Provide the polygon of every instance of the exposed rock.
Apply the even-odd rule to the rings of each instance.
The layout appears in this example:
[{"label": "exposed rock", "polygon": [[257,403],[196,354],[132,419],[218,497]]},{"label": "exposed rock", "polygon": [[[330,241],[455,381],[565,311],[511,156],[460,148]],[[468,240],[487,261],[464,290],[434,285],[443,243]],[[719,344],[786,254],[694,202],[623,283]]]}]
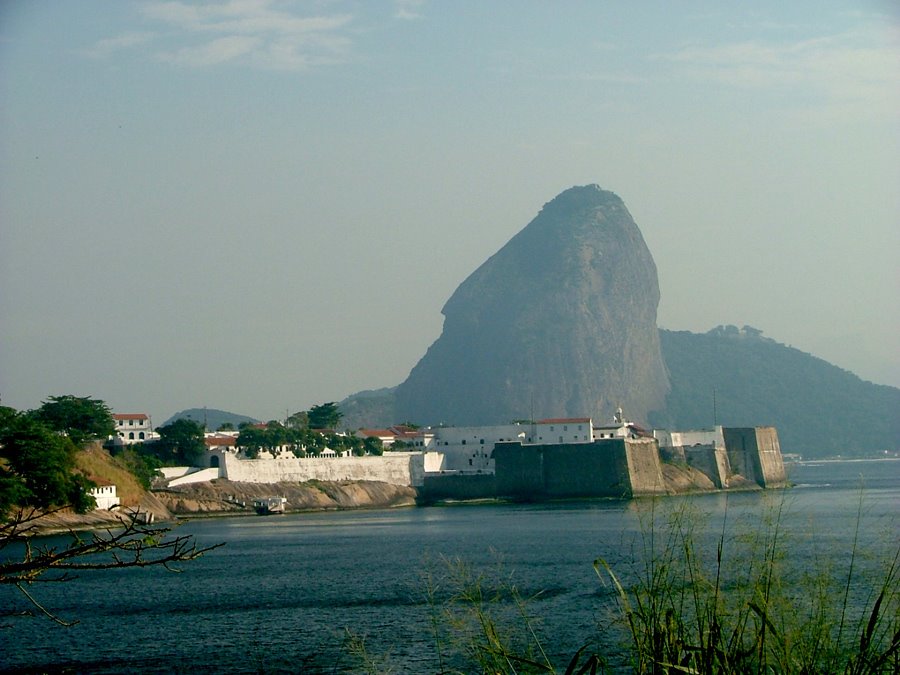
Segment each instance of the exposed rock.
[{"label": "exposed rock", "polygon": [[682,494],[694,492],[716,491],[716,488],[712,480],[698,469],[685,465],[666,463],[662,463],[661,468],[666,487],[667,494]]},{"label": "exposed rock", "polygon": [[620,404],[635,421],[646,421],[649,412],[663,407],[669,383],[661,355],[656,320],[659,291],[655,264],[636,224],[619,197],[594,185],[570,188],[544,206],[536,218],[461,284],[443,308],[444,331],[396,391],[396,417],[424,424],[450,423],[456,425],[491,424],[532,417],[592,416],[605,419]]},{"label": "exposed rock", "polygon": [[65,509],[47,514],[29,523],[29,528],[36,534],[48,534],[81,531],[86,530],[100,530],[108,528],[116,528],[129,521],[133,513],[138,512],[145,514],[151,514],[156,521],[165,521],[174,519],[173,513],[154,495],[150,493],[144,493],[136,504],[127,505],[109,510],[93,510],[82,514],[76,513],[70,509]]},{"label": "exposed rock", "polygon": [[233,482],[225,480],[190,484],[173,489],[155,492],[154,495],[176,515],[252,512],[252,502],[257,499],[275,496],[286,497],[288,510],[322,510],[360,508],[386,508],[400,506],[413,506],[416,502],[416,492],[415,488],[372,481],[339,482],[311,481],[304,483],[288,483],[266,484]]}]

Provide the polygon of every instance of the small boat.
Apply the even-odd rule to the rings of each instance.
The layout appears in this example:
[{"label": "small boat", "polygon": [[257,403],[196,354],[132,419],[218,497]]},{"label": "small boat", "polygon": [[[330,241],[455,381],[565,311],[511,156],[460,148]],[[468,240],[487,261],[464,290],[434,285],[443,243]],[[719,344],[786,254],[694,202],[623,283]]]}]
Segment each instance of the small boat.
[{"label": "small boat", "polygon": [[253,504],[255,510],[258,515],[284,514],[285,508],[287,501],[286,497],[268,497],[260,499],[254,501]]}]

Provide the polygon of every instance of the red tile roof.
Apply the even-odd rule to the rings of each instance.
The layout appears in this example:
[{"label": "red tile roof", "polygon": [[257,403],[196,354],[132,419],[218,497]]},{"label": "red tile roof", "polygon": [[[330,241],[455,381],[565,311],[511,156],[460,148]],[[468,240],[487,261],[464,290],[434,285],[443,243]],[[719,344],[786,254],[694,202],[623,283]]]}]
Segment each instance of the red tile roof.
[{"label": "red tile roof", "polygon": [[229,436],[217,436],[215,437],[208,437],[204,439],[204,441],[207,447],[224,446],[235,446],[237,438]]},{"label": "red tile roof", "polygon": [[144,420],[149,419],[148,415],[141,413],[113,413],[112,416],[114,420]]},{"label": "red tile roof", "polygon": [[358,435],[366,437],[393,437],[397,434],[395,432],[388,429],[360,429],[357,433]]}]

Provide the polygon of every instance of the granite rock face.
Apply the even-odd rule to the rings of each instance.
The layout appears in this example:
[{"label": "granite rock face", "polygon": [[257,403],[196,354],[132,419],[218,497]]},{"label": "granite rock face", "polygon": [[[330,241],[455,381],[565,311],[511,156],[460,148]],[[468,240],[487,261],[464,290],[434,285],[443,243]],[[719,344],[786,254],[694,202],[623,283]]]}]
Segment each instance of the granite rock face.
[{"label": "granite rock face", "polygon": [[620,197],[593,184],[568,189],[544,206],[538,216],[459,286],[442,310],[445,317],[443,332],[396,391],[396,418],[423,424],[473,425],[503,423],[516,419],[581,416],[593,416],[595,420],[611,420],[614,409],[621,404],[629,418],[644,423],[649,413],[663,408],[669,385],[661,353],[656,319],[659,291],[656,266],[638,228]]}]

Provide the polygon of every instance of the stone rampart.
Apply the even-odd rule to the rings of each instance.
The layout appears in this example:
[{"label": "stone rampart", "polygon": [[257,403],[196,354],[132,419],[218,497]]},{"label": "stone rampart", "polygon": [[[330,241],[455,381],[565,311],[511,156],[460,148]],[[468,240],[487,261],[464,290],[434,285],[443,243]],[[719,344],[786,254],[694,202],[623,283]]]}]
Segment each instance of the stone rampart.
[{"label": "stone rampart", "polygon": [[756,427],[756,434],[757,450],[759,457],[759,461],[763,482],[763,487],[777,487],[786,485],[787,481],[777,430],[773,427]]},{"label": "stone rampart", "polygon": [[718,447],[710,445],[703,445],[683,449],[686,463],[690,466],[697,469],[709,477],[717,489],[726,488],[731,470],[727,455],[723,447]]},{"label": "stone rampart", "polygon": [[665,493],[665,488],[656,441],[652,439],[618,439],[597,440],[589,443],[571,443],[563,445],[522,445],[518,443],[496,444],[493,455],[496,465],[497,496],[521,499],[541,499],[591,497],[625,497]]},{"label": "stone rampart", "polygon": [[221,454],[219,476],[235,482],[259,483],[302,482],[310,480],[335,481],[375,481],[404,486],[422,486],[424,477],[424,459],[422,453],[387,453],[382,456],[327,458],[309,457],[305,458],[281,457],[274,459],[240,459],[231,454]]},{"label": "stone rampart", "polygon": [[630,484],[630,496],[640,496],[666,493],[666,487],[662,471],[657,441],[650,438],[640,438],[636,439],[623,439],[616,444],[622,444],[619,452],[623,453],[627,466],[626,477]]},{"label": "stone rampart", "polygon": [[765,488],[782,486],[786,484],[786,477],[776,429],[772,427],[738,428],[727,428],[723,428],[726,450],[730,464],[733,471]]}]

